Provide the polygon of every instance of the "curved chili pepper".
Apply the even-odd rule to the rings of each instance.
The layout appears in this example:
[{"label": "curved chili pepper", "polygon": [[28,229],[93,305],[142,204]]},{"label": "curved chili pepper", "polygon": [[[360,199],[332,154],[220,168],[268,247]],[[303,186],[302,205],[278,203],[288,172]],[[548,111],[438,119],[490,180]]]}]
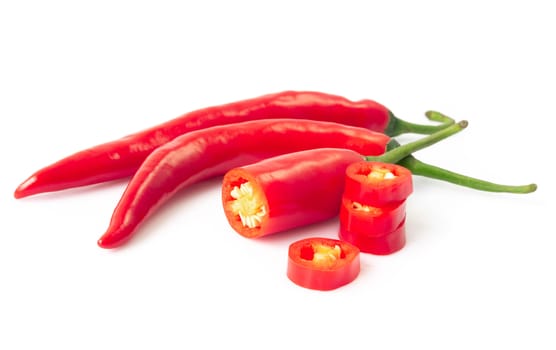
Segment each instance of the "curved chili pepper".
[{"label": "curved chili pepper", "polygon": [[[329,148],[304,150],[278,156],[232,169],[224,175],[222,187],[222,203],[227,220],[235,231],[248,238],[257,238],[335,217],[338,213],[344,188],[346,169],[350,164],[366,159],[375,162],[386,160],[394,162],[409,154],[439,141],[463,129],[466,124],[462,122],[451,126],[444,130],[411,143],[402,146],[379,156],[363,156],[359,153],[350,150]],[[388,214],[396,214],[396,217],[376,219],[383,226],[389,221],[399,220],[391,226],[397,227],[405,213],[399,209]]]},{"label": "curved chili pepper", "polygon": [[[204,179],[223,174],[230,169],[277,155],[303,150],[326,147],[337,147],[350,149],[365,154],[376,155],[384,153],[389,137],[366,129],[348,126],[336,123],[305,120],[282,119],[274,120],[270,119],[218,126],[189,133],[181,136],[155,150],[143,163],[131,180],[115,209],[107,231],[98,241],[99,247],[112,248],[122,245],[132,237],[138,226],[164,202],[179,190]],[[460,131],[467,126],[467,122],[462,121],[421,139],[395,149],[379,157],[365,156],[367,160],[386,160],[394,162],[417,150],[428,146]]]},{"label": "curved chili pepper", "polygon": [[312,237],[293,242],[288,249],[287,277],[296,284],[305,288],[326,291],[336,289],[349,283],[356,279],[360,272],[360,252],[358,248],[349,243],[335,239],[316,237]]},{"label": "curved chili pepper", "polygon": [[107,231],[98,241],[99,246],[106,248],[115,248],[130,239],[139,225],[166,200],[179,190],[205,179],[223,174],[230,169],[281,154],[307,149],[330,147],[346,148],[365,154],[379,155],[383,153],[390,138],[383,134],[366,129],[329,122],[287,119],[269,119],[213,127],[185,134],[159,147],[148,156],[132,178],[115,209]]},{"label": "curved chili pepper", "polygon": [[334,122],[366,128],[393,136],[408,132],[415,133],[429,134],[445,127],[445,125],[418,125],[396,118],[391,111],[379,103],[369,100],[352,101],[340,96],[312,91],[286,91],[259,97],[193,111],[163,123],[116,140],[94,146],[68,156],[35,172],[17,187],[14,193],[15,199],[46,192],[56,191],[99,183],[131,176],[138,168],[144,159],[156,148],[182,134],[214,126],[261,119],[285,118],[308,119]]}]

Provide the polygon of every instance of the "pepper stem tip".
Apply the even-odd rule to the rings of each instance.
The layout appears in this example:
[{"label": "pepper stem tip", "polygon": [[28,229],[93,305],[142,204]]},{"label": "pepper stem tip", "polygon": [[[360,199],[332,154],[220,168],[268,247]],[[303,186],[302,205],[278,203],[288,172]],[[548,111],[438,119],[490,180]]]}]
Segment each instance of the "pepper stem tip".
[{"label": "pepper stem tip", "polygon": [[454,119],[440,112],[433,110],[429,110],[425,112],[425,115],[429,120],[443,123],[447,125],[455,123]]},{"label": "pepper stem tip", "polygon": [[392,137],[407,133],[413,133],[429,135],[450,126],[456,122],[451,118],[439,112],[430,110],[430,111],[425,112],[425,116],[432,121],[439,122],[441,125],[429,125],[417,124],[397,118],[390,110],[389,113],[389,117],[390,121],[387,127],[384,131],[384,133]]}]

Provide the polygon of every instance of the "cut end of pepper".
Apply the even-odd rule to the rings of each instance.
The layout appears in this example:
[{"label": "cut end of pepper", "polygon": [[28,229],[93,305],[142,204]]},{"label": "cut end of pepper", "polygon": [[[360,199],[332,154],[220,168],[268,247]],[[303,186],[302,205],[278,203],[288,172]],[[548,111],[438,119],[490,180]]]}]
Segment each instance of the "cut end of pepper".
[{"label": "cut end of pepper", "polygon": [[392,171],[384,167],[378,167],[378,166],[370,170],[367,176],[369,179],[386,180],[395,178],[396,176]]},{"label": "cut end of pepper", "polygon": [[355,173],[355,175],[360,176],[365,179],[366,182],[380,184],[387,184],[388,180],[392,180],[397,178],[402,175],[406,176],[406,170],[402,167],[390,164],[377,162],[360,162],[359,168]]},{"label": "cut end of pepper", "polygon": [[312,261],[316,265],[322,267],[326,267],[330,268],[336,264],[338,260],[345,256],[338,244],[330,245],[319,243],[316,244],[308,244],[305,246],[301,247],[300,254],[300,258],[308,261]]},{"label": "cut end of pepper", "polygon": [[412,173],[407,169],[399,165],[387,163],[362,161],[353,163],[347,167],[345,179],[344,196],[361,205],[372,207],[380,207],[403,202],[413,191]]},{"label": "cut end of pepper", "polygon": [[234,230],[243,236],[250,238],[255,238],[264,235],[262,228],[268,216],[268,205],[263,191],[259,187],[256,182],[251,180],[248,174],[240,168],[230,171],[225,177],[222,188],[222,199],[224,211],[227,219]]},{"label": "cut end of pepper", "polygon": [[230,203],[230,209],[239,217],[241,222],[244,227],[251,228],[259,227],[267,211],[260,194],[254,190],[252,184],[248,181],[234,187],[229,193],[233,200]]}]

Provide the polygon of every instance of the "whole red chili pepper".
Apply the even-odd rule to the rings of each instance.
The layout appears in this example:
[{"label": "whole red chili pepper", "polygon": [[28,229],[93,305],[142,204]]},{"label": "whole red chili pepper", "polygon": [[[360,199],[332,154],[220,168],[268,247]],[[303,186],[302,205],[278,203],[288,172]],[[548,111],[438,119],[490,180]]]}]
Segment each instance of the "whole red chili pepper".
[{"label": "whole red chili pepper", "polygon": [[[462,122],[419,140],[399,147],[379,156],[364,156],[352,150],[328,148],[307,150],[281,155],[232,169],[224,175],[222,187],[222,203],[227,220],[235,231],[248,238],[256,238],[332,218],[338,215],[344,189],[346,169],[351,163],[358,163],[364,159],[368,161],[382,161],[395,162],[413,152],[437,142],[463,129],[467,123]],[[389,218],[376,218],[384,226],[389,222],[396,228],[406,214],[392,208],[392,212],[384,214]]]},{"label": "whole red chili pepper", "polygon": [[[115,210],[106,233],[99,239],[98,244],[104,248],[114,248],[124,243],[131,238],[138,226],[159,206],[179,190],[204,179],[223,174],[230,169],[281,154],[307,149],[330,147],[346,148],[365,154],[377,155],[383,153],[390,138],[382,133],[374,132],[367,129],[329,122],[288,119],[267,119],[212,127],[185,134],[159,147],[148,156],[130,181]],[[400,151],[403,147],[392,151]]]},{"label": "whole red chili pepper", "polygon": [[163,123],[116,140],[94,146],[68,156],[35,172],[17,187],[14,193],[15,199],[46,192],[56,191],[108,181],[131,176],[136,171],[144,159],[156,148],[182,134],[213,126],[260,119],[281,118],[307,119],[336,122],[349,125],[362,127],[385,133],[390,136],[408,132],[414,133],[429,134],[445,127],[445,125],[420,125],[407,122],[395,117],[392,112],[382,105],[370,100],[352,101],[340,96],[312,91],[286,91],[259,97],[193,111]]}]

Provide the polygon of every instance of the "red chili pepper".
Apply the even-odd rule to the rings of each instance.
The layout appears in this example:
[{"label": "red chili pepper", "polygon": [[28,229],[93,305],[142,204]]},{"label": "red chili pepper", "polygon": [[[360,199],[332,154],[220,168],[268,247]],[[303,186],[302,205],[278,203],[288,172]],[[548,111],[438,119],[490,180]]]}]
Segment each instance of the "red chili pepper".
[{"label": "red chili pepper", "polygon": [[356,246],[359,248],[361,252],[374,254],[377,255],[386,255],[391,254],[400,250],[404,247],[406,242],[405,218],[398,227],[394,231],[385,233],[385,234],[379,236],[371,234],[366,234],[362,231],[352,231],[340,223],[339,238]]},{"label": "red chili pepper", "polygon": [[390,164],[382,162],[370,162],[360,161],[350,165],[346,170],[344,196],[353,201],[368,206],[379,207],[387,205],[395,205],[405,200],[413,192],[412,175],[408,169],[396,164]]},{"label": "red chili pepper", "polygon": [[359,161],[349,165],[346,170],[343,203],[340,213],[340,222],[339,237],[359,247],[362,252],[377,254],[390,254],[401,249],[405,244],[405,204],[406,200],[413,190],[412,173],[407,169],[399,165],[380,162],[363,162]]},{"label": "red chili pepper", "polygon": [[[374,162],[385,161],[395,162],[418,150],[449,136],[465,127],[465,122],[447,128],[440,132],[392,150],[380,156],[365,157],[353,151],[333,148],[304,150],[278,156],[232,169],[224,175],[222,187],[222,203],[227,220],[235,231],[248,238],[256,238],[335,217],[339,211],[345,182],[346,170],[350,164],[357,164],[363,159]],[[396,229],[405,216],[405,205],[403,201],[382,209],[382,213],[378,214],[379,209],[367,210],[370,221],[375,227],[375,232]]]},{"label": "red chili pepper", "polygon": [[256,238],[321,221],[337,216],[343,189],[345,168],[350,164],[364,159],[360,153],[346,149],[322,148],[291,153],[270,158],[228,171],[223,178],[222,191],[222,203],[227,220],[235,231],[248,238]]},{"label": "red chili pepper", "polygon": [[[281,119],[253,121],[214,127],[197,131],[183,135],[155,150],[143,163],[131,180],[115,209],[108,229],[98,242],[99,246],[106,248],[113,248],[122,245],[131,238],[140,224],[165,201],[180,190],[197,182],[218,175],[223,175],[230,169],[282,154],[324,147],[335,147],[351,149],[362,154],[378,155],[383,153],[389,140],[388,136],[365,129],[335,123],[304,120]],[[418,150],[428,146],[464,129],[468,123],[464,121],[450,126],[424,138],[394,149],[379,157],[367,156],[364,159],[395,162]]]},{"label": "red chili pepper", "polygon": [[340,209],[340,222],[343,229],[352,232],[362,232],[370,236],[381,236],[389,232],[396,230],[405,218],[406,212],[406,200],[392,205],[381,207],[376,207],[364,205],[356,201],[343,197]]},{"label": "red chili pepper", "polygon": [[233,168],[274,156],[306,149],[329,147],[347,148],[365,154],[379,155],[383,153],[389,140],[389,136],[362,128],[348,126],[336,123],[305,120],[279,119],[271,119],[211,127],[183,135],[159,147],[147,157],[128,185],[113,214],[109,227],[97,243],[104,248],[114,248],[124,243],[131,238],[138,226],[157,208],[177,191],[204,179],[220,175]]},{"label": "red chili pepper", "polygon": [[334,239],[315,237],[300,240],[293,243],[289,246],[288,253],[287,276],[291,281],[298,285],[306,288],[325,291],[336,289],[353,281],[360,274],[360,256],[358,248],[346,242]]},{"label": "red chili pepper", "polygon": [[214,126],[261,119],[288,118],[328,121],[366,128],[385,133],[392,136],[407,132],[428,134],[445,127],[445,125],[419,125],[407,122],[397,118],[385,106],[370,100],[352,101],[340,96],[318,92],[294,91],[286,91],[255,98],[197,110],[139,132],[77,152],[37,171],[18,186],[14,193],[15,199],[46,192],[56,191],[99,183],[131,176],[138,168],[144,159],[156,148],[180,135],[197,130]]}]

